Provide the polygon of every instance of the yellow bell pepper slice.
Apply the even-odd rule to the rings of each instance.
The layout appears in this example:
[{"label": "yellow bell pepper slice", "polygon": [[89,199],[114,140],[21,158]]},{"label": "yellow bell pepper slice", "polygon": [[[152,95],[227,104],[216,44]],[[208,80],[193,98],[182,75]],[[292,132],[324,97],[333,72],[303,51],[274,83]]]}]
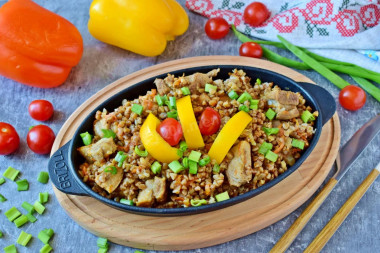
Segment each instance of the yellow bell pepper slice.
[{"label": "yellow bell pepper slice", "polygon": [[192,105],[190,96],[186,96],[176,101],[177,110],[185,140],[189,148],[193,149],[202,147],[205,145],[197,122],[194,113]]},{"label": "yellow bell pepper slice", "polygon": [[143,144],[145,148],[152,157],[161,162],[165,163],[169,163],[180,158],[177,153],[178,149],[171,147],[159,134],[156,129],[160,123],[159,119],[150,113],[144,122],[140,130],[140,137]]},{"label": "yellow bell pepper slice", "polygon": [[215,140],[210,149],[208,153],[211,159],[214,159],[219,165],[225,157],[232,146],[239,137],[248,124],[252,121],[252,117],[244,111],[240,111],[231,118],[222,129]]}]

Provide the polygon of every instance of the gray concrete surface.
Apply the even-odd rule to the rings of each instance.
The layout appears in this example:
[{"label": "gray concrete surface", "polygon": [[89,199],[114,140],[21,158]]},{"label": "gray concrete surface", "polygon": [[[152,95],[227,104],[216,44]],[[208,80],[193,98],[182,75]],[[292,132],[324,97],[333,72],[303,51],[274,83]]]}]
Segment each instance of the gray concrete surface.
[{"label": "gray concrete surface", "polygon": [[[37,0],[38,3],[68,19],[77,26],[83,36],[85,47],[83,58],[78,66],[74,68],[67,82],[58,88],[45,90],[25,86],[7,79],[0,77],[0,121],[8,122],[15,126],[21,138],[21,147],[13,156],[0,156],[0,175],[10,165],[22,171],[22,177],[30,181],[30,190],[25,192],[17,192],[16,184],[8,180],[4,185],[0,186],[0,193],[7,197],[8,201],[0,204],[0,230],[5,234],[0,240],[0,251],[5,246],[15,243],[21,230],[17,228],[5,218],[4,212],[13,206],[20,207],[23,201],[34,202],[38,197],[38,192],[47,191],[51,194],[46,213],[39,217],[37,223],[25,225],[22,230],[32,234],[34,238],[27,248],[17,245],[18,252],[38,252],[43,245],[37,238],[38,232],[45,228],[53,228],[56,233],[51,242],[55,252],[97,252],[96,237],[82,228],[68,217],[55,198],[50,185],[43,185],[36,181],[39,172],[47,170],[48,157],[34,154],[27,148],[26,137],[29,126],[37,124],[28,114],[27,107],[33,99],[48,99],[55,105],[54,118],[46,123],[57,133],[65,121],[75,109],[93,94],[115,80],[133,72],[152,65],[179,58],[204,55],[238,55],[239,43],[231,33],[224,39],[219,41],[210,41],[202,29],[207,19],[189,12],[191,24],[187,33],[169,44],[166,51],[158,57],[146,58],[102,43],[94,39],[87,30],[88,11],[91,0],[44,1]],[[365,195],[325,247],[323,252],[380,252],[380,183],[378,179]],[[353,165],[352,168],[338,185],[288,250],[290,252],[302,252],[361,182],[380,160],[379,144],[380,138],[378,135]],[[274,224],[254,234],[217,246],[185,252],[267,252],[288,228],[310,201],[310,200],[288,216]],[[345,143],[364,123],[380,112],[380,103],[369,96],[365,106],[357,112],[350,112],[342,109],[338,102],[338,113],[341,121],[342,133],[341,145]],[[339,90],[317,73],[310,71],[301,72],[328,90],[337,98]],[[109,252],[134,252],[135,249],[112,244]],[[293,57],[289,53],[281,51],[282,56]],[[373,63],[379,71],[379,64]],[[0,5],[4,4],[5,0],[0,0]],[[348,76],[344,76],[348,81],[352,81]],[[181,0],[183,6],[185,1]]]}]

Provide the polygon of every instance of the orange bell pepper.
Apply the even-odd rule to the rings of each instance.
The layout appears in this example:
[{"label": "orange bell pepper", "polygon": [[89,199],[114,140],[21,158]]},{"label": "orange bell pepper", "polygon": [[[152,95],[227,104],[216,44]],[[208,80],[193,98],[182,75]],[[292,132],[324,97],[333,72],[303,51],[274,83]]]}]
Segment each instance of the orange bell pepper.
[{"label": "orange bell pepper", "polygon": [[73,66],[77,65],[81,58],[83,51],[83,41],[81,35],[74,25],[62,17],[38,5],[30,0],[10,0],[0,8],[0,74],[6,77],[27,85],[43,88],[48,88],[55,87],[63,83],[67,78]]}]

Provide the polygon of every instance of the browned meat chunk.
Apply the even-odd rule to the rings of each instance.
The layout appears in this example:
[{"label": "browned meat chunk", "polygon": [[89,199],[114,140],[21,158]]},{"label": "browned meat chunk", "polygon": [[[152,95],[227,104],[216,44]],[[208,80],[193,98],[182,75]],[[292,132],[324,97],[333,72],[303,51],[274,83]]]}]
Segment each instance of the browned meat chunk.
[{"label": "browned meat chunk", "polygon": [[281,110],[277,113],[276,118],[282,120],[288,120],[299,116],[299,112],[297,108],[294,105],[294,108],[286,110]]},{"label": "browned meat chunk", "polygon": [[154,201],[153,194],[153,181],[151,178],[149,181],[148,179],[145,183],[147,187],[143,190],[139,192],[137,201],[136,205],[142,207],[151,207]]},{"label": "browned meat chunk", "polygon": [[103,118],[100,120],[96,121],[96,123],[94,125],[94,131],[95,135],[102,137],[103,137],[104,133],[103,134],[102,129],[109,129],[109,125],[106,120],[107,119]]},{"label": "browned meat chunk", "polygon": [[200,73],[196,73],[192,75],[188,76],[185,76],[184,78],[187,83],[189,83],[189,88],[192,94],[198,94],[200,93],[199,89],[204,88],[206,83],[211,83],[212,81],[212,77],[215,77],[219,71],[219,69],[214,69],[206,74]]},{"label": "browned meat chunk", "polygon": [[[95,181],[98,185],[104,189],[109,193],[111,193],[117,188],[121,181],[123,177],[123,169],[119,168],[117,168],[117,173],[115,174],[110,173],[112,172],[104,172],[104,171],[98,175],[95,179]],[[104,169],[108,167],[106,166],[108,165],[104,166]]]},{"label": "browned meat chunk", "polygon": [[270,99],[278,101],[280,104],[287,105],[298,105],[299,103],[299,98],[297,94],[293,92],[276,89],[272,91],[267,94],[266,95],[267,98]]},{"label": "browned meat chunk", "polygon": [[249,182],[252,178],[252,173],[251,152],[251,148],[250,144],[246,141],[240,141],[237,145],[232,148],[232,150],[234,157],[229,164],[226,173],[228,180],[231,185],[239,187],[244,184]]},{"label": "browned meat chunk", "polygon": [[153,187],[153,192],[154,196],[158,202],[163,202],[166,198],[166,179],[164,178],[156,177],[154,178]]},{"label": "browned meat chunk", "polygon": [[160,95],[164,95],[168,93],[169,93],[170,89],[166,84],[164,80],[162,79],[156,79],[154,82],[157,88],[157,90]]},{"label": "browned meat chunk", "polygon": [[108,138],[103,138],[97,142],[89,145],[78,148],[78,151],[83,155],[81,156],[85,157],[88,162],[92,163],[96,161],[100,162],[101,161],[106,158],[112,154],[116,151],[117,147],[114,142],[112,137]]}]

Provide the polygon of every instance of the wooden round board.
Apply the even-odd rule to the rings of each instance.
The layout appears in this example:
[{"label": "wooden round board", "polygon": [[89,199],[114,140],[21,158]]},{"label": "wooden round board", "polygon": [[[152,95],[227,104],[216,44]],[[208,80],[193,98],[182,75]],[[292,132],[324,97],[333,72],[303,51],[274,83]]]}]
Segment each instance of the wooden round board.
[{"label": "wooden round board", "polygon": [[[241,203],[220,210],[196,215],[177,217],[154,217],[131,214],[114,209],[90,197],[67,195],[54,188],[55,193],[58,200],[69,216],[81,226],[95,235],[108,238],[112,242],[124,245],[143,249],[166,250],[180,250],[200,248],[223,243],[252,233],[266,227],[288,215],[311,197],[325,179],[332,166],[338,151],[340,140],[340,127],[338,115],[336,113],[331,120],[325,124],[319,141],[314,150],[301,167],[284,180],[262,194]],[[206,56],[202,57],[187,58],[156,65],[139,71],[120,79],[101,90],[79,107],[70,117],[60,130],[53,146],[52,153],[71,139],[75,131],[85,116],[106,99],[129,86],[150,77],[180,69],[199,66],[216,65],[229,65],[252,66],[277,72],[299,82],[312,82],[311,80],[297,72],[283,66],[267,61],[245,57],[229,56]]]}]

